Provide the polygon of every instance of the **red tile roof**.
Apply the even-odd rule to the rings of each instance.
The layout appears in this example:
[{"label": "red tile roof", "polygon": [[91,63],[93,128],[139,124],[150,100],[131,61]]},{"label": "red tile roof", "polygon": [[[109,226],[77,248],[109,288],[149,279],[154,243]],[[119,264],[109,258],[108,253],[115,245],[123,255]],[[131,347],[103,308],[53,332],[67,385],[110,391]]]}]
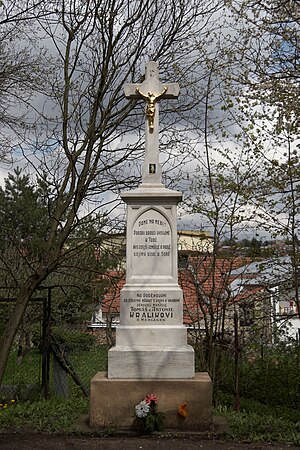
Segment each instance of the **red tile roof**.
[{"label": "red tile roof", "polygon": [[[242,299],[244,300],[260,290],[261,288],[243,290],[234,297],[230,296],[229,285],[237,276],[232,276],[232,271],[238,268],[245,267],[252,262],[251,258],[242,257],[222,259],[211,256],[205,256],[203,257],[191,257],[186,268],[178,271],[178,282],[183,291],[184,315],[184,323],[189,323],[193,322],[203,315],[202,311],[212,308],[216,309],[222,306],[224,302],[234,302]],[[120,299],[120,292],[125,283],[125,272],[110,272],[105,276],[109,281],[109,285],[101,304],[103,313],[115,315],[119,314]]]}]

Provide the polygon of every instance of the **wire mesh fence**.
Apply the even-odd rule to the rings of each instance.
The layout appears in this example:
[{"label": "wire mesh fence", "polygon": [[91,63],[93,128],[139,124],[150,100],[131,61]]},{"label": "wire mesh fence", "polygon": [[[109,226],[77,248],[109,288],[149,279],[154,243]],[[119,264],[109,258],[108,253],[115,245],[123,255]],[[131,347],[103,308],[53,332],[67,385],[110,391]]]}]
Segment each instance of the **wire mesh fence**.
[{"label": "wire mesh fence", "polygon": [[104,372],[107,370],[107,357],[108,347],[98,342],[97,337],[86,330],[79,330],[72,328],[55,328],[52,332],[51,338],[52,368],[50,373],[50,377],[52,381],[50,385],[50,394],[53,394],[65,397],[81,392],[85,396],[89,395],[90,382],[93,376],[99,371]]},{"label": "wire mesh fence", "polygon": [[[54,319],[51,314],[51,304],[48,297],[34,298],[28,306],[22,322],[14,341],[5,370],[4,376],[0,389],[0,402],[13,399],[26,400],[31,400],[42,396],[46,398],[53,395],[66,398],[73,395],[89,395],[90,381],[97,372],[107,370],[107,356],[108,346],[102,343],[106,341],[91,332],[86,326],[73,324],[69,326]],[[14,298],[3,298],[0,302],[0,334],[2,333],[9,316],[13,314]]]},{"label": "wire mesh fence", "polygon": [[[78,345],[65,346],[58,342],[52,343],[49,358],[49,376],[48,397],[53,395],[61,397],[67,398],[73,395],[89,395],[90,381],[95,374],[100,371],[106,371],[107,363],[107,346],[97,344],[96,340],[90,340],[90,345],[85,347]],[[10,354],[0,391],[0,400],[8,400],[18,398],[20,400],[31,400],[40,397],[43,393],[44,388],[42,377],[42,361],[43,355],[38,347],[32,346],[21,358],[18,349],[18,342],[16,341]],[[81,330],[82,335],[88,334]]]}]

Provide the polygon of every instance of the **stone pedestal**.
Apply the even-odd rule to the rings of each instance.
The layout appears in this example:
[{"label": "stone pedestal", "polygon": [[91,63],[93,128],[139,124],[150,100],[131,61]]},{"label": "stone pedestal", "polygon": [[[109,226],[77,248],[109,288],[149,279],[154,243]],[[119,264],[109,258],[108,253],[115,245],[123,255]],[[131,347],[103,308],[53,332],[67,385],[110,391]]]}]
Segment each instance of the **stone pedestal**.
[{"label": "stone pedestal", "polygon": [[[182,193],[165,188],[162,182],[162,171],[159,159],[159,114],[158,101],[164,98],[176,98],[179,93],[179,86],[175,83],[164,85],[159,81],[158,64],[152,61],[146,64],[145,80],[140,84],[126,84],[125,89],[126,97],[133,99],[143,99],[146,103],[145,144],[145,158],[142,171],[142,183],[137,189],[121,194],[122,198],[127,205],[126,270],[126,282],[120,294],[120,325],[116,331],[116,346],[108,351],[108,374],[98,373],[91,381],[90,426],[97,427],[138,428],[139,421],[135,416],[135,406],[149,394],[155,394],[158,399],[158,409],[165,413],[166,420],[165,427],[170,429],[201,430],[211,427],[212,402],[211,381],[207,373],[195,374],[193,348],[187,344],[187,330],[183,323],[183,293],[178,284],[177,241],[177,205],[182,199]],[[179,405],[185,402],[188,406],[188,415],[185,419],[177,413]]]},{"label": "stone pedestal", "polygon": [[[90,427],[101,428],[115,427],[119,429],[140,429],[140,421],[135,416],[135,407],[147,394],[154,393],[158,399],[158,411],[163,412],[165,416],[165,429],[173,429],[189,431],[200,431],[209,430],[212,424],[212,386],[210,378],[207,373],[196,373],[193,379],[176,379],[168,380],[146,379],[124,379],[112,380],[108,378],[107,374],[99,372],[91,381]],[[187,401],[187,417],[183,417],[178,414],[178,406]]]},{"label": "stone pedestal", "polygon": [[181,200],[182,196],[180,192],[169,190],[162,186],[142,184],[138,189],[122,194],[122,198],[127,204],[127,243],[126,266],[126,283],[121,292],[120,303],[120,325],[116,331],[116,346],[108,352],[108,378],[113,379],[124,378],[128,379],[141,378],[159,379],[194,378],[194,352],[192,347],[187,344],[187,331],[183,323],[183,295],[178,283],[177,242],[177,203]]},{"label": "stone pedestal", "polygon": [[182,347],[166,347],[160,346],[158,351],[158,346],[150,346],[137,347],[139,346],[127,347],[123,346],[118,348],[111,349],[109,356],[109,368],[108,374],[109,378],[122,378],[125,371],[128,378],[149,378],[162,379],[193,378],[194,353],[192,348],[188,346]]}]

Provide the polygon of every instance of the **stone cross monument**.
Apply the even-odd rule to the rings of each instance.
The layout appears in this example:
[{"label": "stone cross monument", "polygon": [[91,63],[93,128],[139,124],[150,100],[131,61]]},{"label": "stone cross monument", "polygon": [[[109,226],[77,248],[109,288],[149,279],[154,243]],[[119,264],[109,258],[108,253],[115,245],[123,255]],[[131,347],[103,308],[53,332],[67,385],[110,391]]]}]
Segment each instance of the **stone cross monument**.
[{"label": "stone cross monument", "polygon": [[121,194],[122,199],[127,203],[127,244],[126,267],[126,283],[121,292],[120,305],[120,324],[116,332],[116,346],[108,352],[108,378],[192,378],[194,374],[194,353],[192,347],[187,344],[187,332],[183,322],[183,299],[182,292],[178,284],[177,243],[177,233],[176,216],[177,204],[182,198],[181,193],[167,189],[163,186],[161,176],[161,166],[159,160],[159,107],[158,102],[165,98],[176,98],[179,93],[178,83],[163,85],[158,79],[158,66],[156,62],[149,62],[146,67],[145,81],[140,84],[126,84],[124,88],[127,97],[146,101],[145,142],[146,140],[145,157],[142,174],[142,183],[137,189]]},{"label": "stone cross monument", "polygon": [[[176,98],[180,92],[177,83],[164,85],[159,80],[157,62],[149,62],[146,67],[145,81],[140,84],[125,84],[125,94],[130,99],[140,99],[146,103],[145,156],[142,172],[142,182],[138,188],[120,195],[127,205],[126,270],[126,282],[120,294],[120,323],[116,331],[116,345],[108,351],[108,373],[98,372],[91,381],[90,406],[90,426],[95,427],[105,427],[136,428],[137,424],[134,412],[134,405],[138,404],[147,394],[154,393],[159,398],[159,408],[165,415],[167,429],[201,430],[210,428],[212,417],[212,390],[211,381],[207,373],[194,373],[194,349],[187,344],[187,330],[183,323],[183,295],[178,283],[177,244],[177,227],[176,223],[177,205],[182,197],[181,193],[165,188],[162,182],[159,154],[159,101],[168,98]],[[188,405],[189,416],[185,419],[178,415],[178,406],[181,402]]]}]

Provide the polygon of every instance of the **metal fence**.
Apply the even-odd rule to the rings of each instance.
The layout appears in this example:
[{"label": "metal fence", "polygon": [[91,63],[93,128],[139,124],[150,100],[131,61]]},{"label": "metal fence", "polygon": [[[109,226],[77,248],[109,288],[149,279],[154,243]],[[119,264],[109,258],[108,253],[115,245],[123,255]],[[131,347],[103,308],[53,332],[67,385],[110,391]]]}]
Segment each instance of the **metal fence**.
[{"label": "metal fence", "polygon": [[[68,325],[59,322],[53,318],[51,311],[51,289],[49,289],[46,297],[33,298],[30,302],[12,347],[2,383],[0,387],[0,401],[13,399],[26,400],[42,397],[47,398],[54,395],[66,398],[72,395],[89,395],[90,381],[95,374],[100,371],[107,371],[107,345],[99,344],[99,339],[84,326]],[[8,317],[13,313],[15,298],[2,298],[0,300],[0,332],[2,332]]]}]

